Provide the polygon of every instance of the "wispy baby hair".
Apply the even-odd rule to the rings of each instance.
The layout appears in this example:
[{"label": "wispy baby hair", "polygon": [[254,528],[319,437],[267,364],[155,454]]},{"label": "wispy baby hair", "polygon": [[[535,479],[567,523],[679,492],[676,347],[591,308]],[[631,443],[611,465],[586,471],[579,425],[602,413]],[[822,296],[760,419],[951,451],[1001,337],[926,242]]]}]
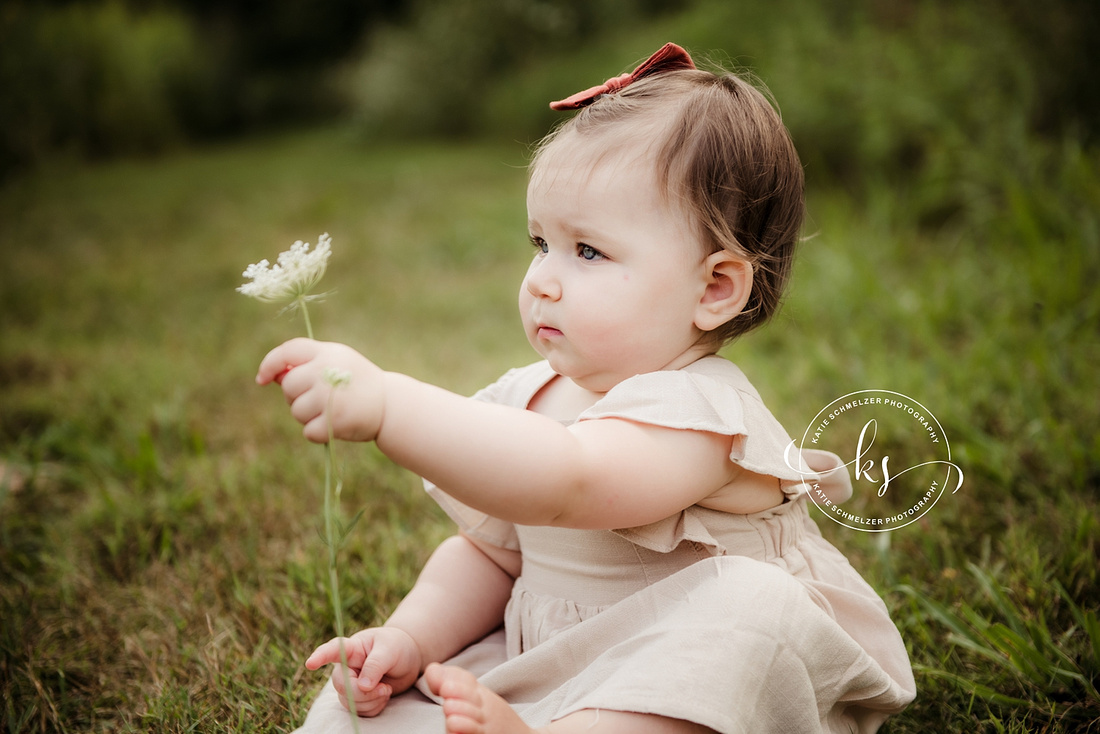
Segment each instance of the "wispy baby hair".
[{"label": "wispy baby hair", "polygon": [[547,136],[538,147],[531,168],[533,174],[551,153],[586,154],[592,166],[609,156],[637,151],[651,155],[657,166],[657,180],[665,182],[668,200],[687,214],[710,253],[725,248],[753,266],[753,287],[744,310],[710,335],[719,346],[760,325],[777,311],[791,268],[804,214],[804,178],[801,164],[782,119],[763,92],[738,75],[693,69],[666,72],[636,81],[619,92],[601,96]]}]

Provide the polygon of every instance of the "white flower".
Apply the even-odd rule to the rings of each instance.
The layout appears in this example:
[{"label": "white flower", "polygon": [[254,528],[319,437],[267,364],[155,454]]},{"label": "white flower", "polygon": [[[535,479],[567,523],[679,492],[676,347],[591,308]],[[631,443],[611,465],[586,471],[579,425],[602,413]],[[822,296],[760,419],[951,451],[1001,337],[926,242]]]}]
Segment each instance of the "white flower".
[{"label": "white flower", "polygon": [[308,297],[308,293],[324,275],[331,252],[331,239],[327,233],[319,237],[316,248],[310,253],[310,244],[297,240],[289,250],[280,254],[276,265],[272,268],[266,259],[248,266],[242,275],[252,281],[236,288],[240,293],[267,302],[314,300],[320,296]]},{"label": "white flower", "polygon": [[351,380],[351,373],[347,371],[341,370],[331,367],[326,367],[323,373],[323,380],[333,388],[339,388],[348,385]]}]

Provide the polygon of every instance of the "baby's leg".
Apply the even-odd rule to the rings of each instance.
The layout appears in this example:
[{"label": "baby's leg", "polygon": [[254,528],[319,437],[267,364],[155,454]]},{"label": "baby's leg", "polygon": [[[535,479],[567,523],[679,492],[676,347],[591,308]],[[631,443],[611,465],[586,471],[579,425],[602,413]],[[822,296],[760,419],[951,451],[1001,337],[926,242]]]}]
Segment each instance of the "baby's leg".
[{"label": "baby's leg", "polygon": [[695,723],[658,716],[624,712],[583,710],[567,716],[545,727],[536,730],[525,724],[516,712],[501,698],[480,684],[472,674],[458,667],[433,664],[424,673],[431,692],[443,698],[447,734],[706,734],[713,731]]}]

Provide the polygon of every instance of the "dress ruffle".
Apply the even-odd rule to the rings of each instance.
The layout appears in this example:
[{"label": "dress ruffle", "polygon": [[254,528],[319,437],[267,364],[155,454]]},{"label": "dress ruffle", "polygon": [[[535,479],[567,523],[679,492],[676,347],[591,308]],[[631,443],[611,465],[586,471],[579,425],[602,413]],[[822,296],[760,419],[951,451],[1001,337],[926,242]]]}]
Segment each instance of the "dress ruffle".
[{"label": "dress ruffle", "polygon": [[424,480],[425,490],[466,535],[493,545],[510,550],[520,550],[519,540],[513,523],[494,517],[470,507],[448,495],[431,482]]},{"label": "dress ruffle", "polygon": [[852,495],[850,481],[839,457],[829,452],[817,450],[797,450],[788,434],[762,402],[760,395],[736,365],[720,357],[706,357],[679,370],[660,371],[634,376],[618,384],[599,401],[579,416],[577,421],[607,418],[617,418],[657,426],[710,432],[733,437],[730,460],[750,472],[778,479],[785,497],[792,498],[813,490],[816,485],[831,500],[839,504]]}]

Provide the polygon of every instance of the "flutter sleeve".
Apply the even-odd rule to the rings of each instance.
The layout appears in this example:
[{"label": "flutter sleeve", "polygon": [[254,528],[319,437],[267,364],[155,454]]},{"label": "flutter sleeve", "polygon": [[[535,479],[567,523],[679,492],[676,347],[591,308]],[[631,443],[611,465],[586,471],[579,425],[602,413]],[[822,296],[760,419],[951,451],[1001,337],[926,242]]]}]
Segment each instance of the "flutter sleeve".
[{"label": "flutter sleeve", "polygon": [[[519,544],[513,523],[488,515],[457,500],[431,482],[424,480],[425,490],[465,534],[493,545],[511,550],[519,550]],[[484,402],[525,408],[534,393],[552,377],[553,373],[544,361],[529,366],[510,370],[497,381],[474,394],[470,399]]]},{"label": "flutter sleeve", "polygon": [[[707,357],[683,369],[653,372],[634,376],[618,384],[598,402],[579,416],[578,420],[615,418],[675,429],[704,431],[732,437],[729,460],[756,475],[753,482],[773,478],[789,501],[818,489],[836,503],[851,495],[850,481],[839,457],[826,451],[797,449],[787,433],[763,403],[758,393],[737,366],[721,357]],[[694,507],[650,526],[615,531],[635,542],[656,550],[667,551],[684,539],[710,546],[718,545],[706,533],[710,511]]]},{"label": "flutter sleeve", "polygon": [[[701,359],[681,370],[670,370],[637,375],[616,385],[601,400],[579,416],[579,420],[618,418],[666,428],[707,431],[731,438],[728,460],[747,470],[737,482],[774,482],[791,503],[811,491],[822,490],[837,503],[851,495],[851,486],[841,460],[830,452],[796,450],[789,436],[761,400],[760,395],[736,365],[722,358],[712,357]],[[724,539],[731,522],[744,523],[757,519],[765,524],[775,509],[752,515],[732,515],[696,505],[647,525],[612,530],[615,534],[651,551],[668,552],[688,540],[718,557],[728,553]]]}]

